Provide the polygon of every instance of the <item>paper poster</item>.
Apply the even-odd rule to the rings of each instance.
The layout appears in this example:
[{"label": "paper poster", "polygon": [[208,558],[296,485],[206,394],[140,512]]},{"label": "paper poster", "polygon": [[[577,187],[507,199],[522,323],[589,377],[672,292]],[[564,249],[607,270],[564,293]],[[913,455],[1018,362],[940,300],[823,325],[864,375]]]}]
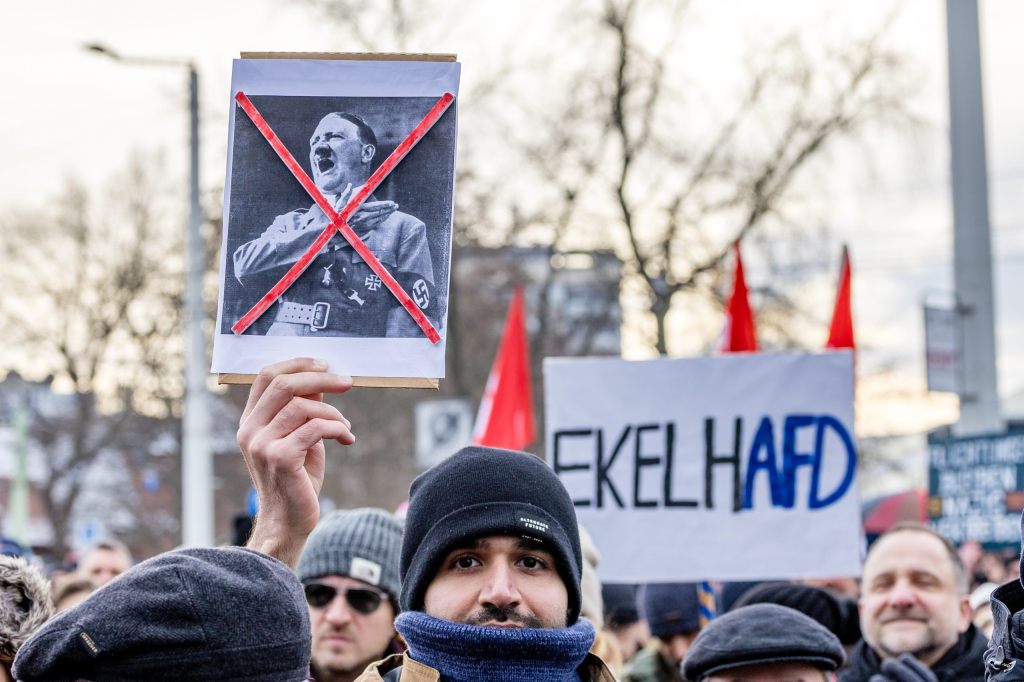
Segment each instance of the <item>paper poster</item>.
[{"label": "paper poster", "polygon": [[862,545],[853,414],[853,355],[845,351],[820,354],[740,354],[691,359],[663,359],[638,362],[615,359],[549,359],[544,364],[548,463],[570,491],[580,523],[589,530],[602,557],[598,570],[603,581],[634,583],[678,581],[784,579],[859,575]]},{"label": "paper poster", "polygon": [[[331,371],[361,376],[443,378],[451,245],[456,135],[456,106],[451,103],[376,187],[374,174],[410,138],[447,94],[458,95],[460,64],[452,62],[268,59],[243,59],[234,61],[221,264],[221,285],[213,372],[252,374],[266,364],[301,355],[327,359]],[[352,200],[358,207],[346,222],[373,255],[368,259],[340,233],[332,233],[320,249],[316,241]],[[238,325],[303,257],[309,261],[304,270],[239,334]],[[268,140],[269,129],[312,182],[305,188]],[[433,343],[410,310],[428,322],[440,339]],[[388,288],[388,274],[406,295],[407,305]],[[239,92],[265,124],[265,130],[238,98]],[[365,187],[368,193],[361,203],[356,198]]]}]

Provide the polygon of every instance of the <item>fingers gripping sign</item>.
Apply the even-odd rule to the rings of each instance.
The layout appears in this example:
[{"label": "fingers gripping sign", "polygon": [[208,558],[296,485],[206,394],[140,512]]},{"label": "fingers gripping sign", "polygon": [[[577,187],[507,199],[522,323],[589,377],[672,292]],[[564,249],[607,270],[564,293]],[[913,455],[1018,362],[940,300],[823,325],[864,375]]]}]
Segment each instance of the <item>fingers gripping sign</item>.
[{"label": "fingers gripping sign", "polygon": [[239,445],[260,500],[260,510],[248,546],[277,558],[294,568],[306,539],[320,518],[318,496],[323,484],[325,468],[324,438],[334,440],[345,446],[355,442],[350,423],[337,409],[323,401],[324,393],[344,393],[352,387],[351,378],[327,373],[325,362],[300,357],[263,368],[253,383],[237,434]]}]

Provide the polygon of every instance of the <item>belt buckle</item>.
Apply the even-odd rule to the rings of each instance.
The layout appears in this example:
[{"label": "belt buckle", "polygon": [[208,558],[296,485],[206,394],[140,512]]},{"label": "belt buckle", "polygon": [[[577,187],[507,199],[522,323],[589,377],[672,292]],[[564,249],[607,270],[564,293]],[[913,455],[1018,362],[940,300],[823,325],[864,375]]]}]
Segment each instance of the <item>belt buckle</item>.
[{"label": "belt buckle", "polygon": [[316,302],[313,306],[312,317],[309,325],[311,330],[315,331],[319,331],[326,328],[331,306],[329,302]]}]

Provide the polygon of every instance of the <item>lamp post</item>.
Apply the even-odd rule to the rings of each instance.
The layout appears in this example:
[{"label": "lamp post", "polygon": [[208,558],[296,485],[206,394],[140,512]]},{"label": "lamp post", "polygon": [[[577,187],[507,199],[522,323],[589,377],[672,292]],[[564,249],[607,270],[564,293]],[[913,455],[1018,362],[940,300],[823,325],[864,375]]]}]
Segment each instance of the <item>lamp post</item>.
[{"label": "lamp post", "polygon": [[202,329],[204,314],[202,295],[202,279],[205,267],[205,250],[200,231],[202,217],[199,196],[199,128],[198,73],[193,61],[161,58],[124,56],[103,45],[94,43],[83,46],[88,50],[125,64],[140,65],[186,67],[189,75],[189,116],[190,170],[189,215],[187,229],[187,261],[185,310],[186,386],[183,425],[182,501],[182,541],[185,546],[213,546],[213,469],[209,435],[209,418],[206,383],[207,369],[206,345]]},{"label": "lamp post", "polygon": [[954,281],[962,329],[963,382],[960,400],[960,417],[953,429],[958,436],[968,436],[1005,431],[999,400],[986,150],[985,140],[978,5],[977,0],[946,0],[948,52],[952,195],[954,240]]}]

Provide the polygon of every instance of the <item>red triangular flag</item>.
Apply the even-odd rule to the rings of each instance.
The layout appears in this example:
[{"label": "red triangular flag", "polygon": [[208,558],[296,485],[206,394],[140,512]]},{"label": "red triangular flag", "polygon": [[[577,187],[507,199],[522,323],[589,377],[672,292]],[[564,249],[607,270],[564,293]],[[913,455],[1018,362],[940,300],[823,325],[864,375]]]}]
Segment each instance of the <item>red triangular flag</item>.
[{"label": "red triangular flag", "polygon": [[844,245],[842,255],[842,262],[840,280],[826,348],[855,348],[855,342],[852,315],[851,292],[851,270],[848,251]]},{"label": "red triangular flag", "polygon": [[726,307],[726,325],[720,350],[724,352],[757,351],[758,347],[756,335],[756,327],[753,312],[749,303],[739,245],[738,240],[734,245],[736,260],[735,275],[733,292]]},{"label": "red triangular flag", "polygon": [[525,325],[522,287],[517,287],[510,305],[501,342],[485,388],[474,427],[473,444],[517,450],[521,450],[534,441],[535,434],[527,337]]}]

